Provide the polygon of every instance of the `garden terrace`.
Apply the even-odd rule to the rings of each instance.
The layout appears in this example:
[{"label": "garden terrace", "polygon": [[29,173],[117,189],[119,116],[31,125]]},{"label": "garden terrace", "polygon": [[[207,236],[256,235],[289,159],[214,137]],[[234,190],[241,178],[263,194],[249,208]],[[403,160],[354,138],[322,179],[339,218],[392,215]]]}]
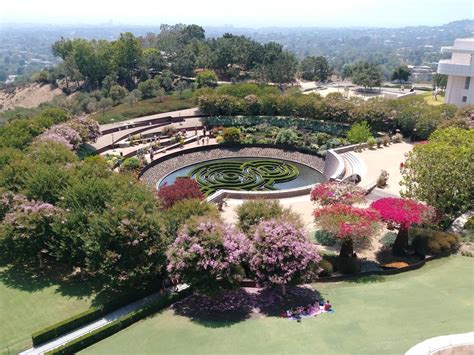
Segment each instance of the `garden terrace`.
[{"label": "garden terrace", "polygon": [[146,183],[150,187],[155,188],[158,183],[171,172],[196,163],[226,158],[238,158],[247,157],[254,158],[254,157],[274,159],[283,159],[287,161],[300,163],[308,166],[318,171],[323,171],[324,161],[320,158],[316,156],[294,150],[286,150],[265,146],[243,147],[230,147],[215,145],[197,147],[181,150],[155,160],[143,170],[140,179]]}]

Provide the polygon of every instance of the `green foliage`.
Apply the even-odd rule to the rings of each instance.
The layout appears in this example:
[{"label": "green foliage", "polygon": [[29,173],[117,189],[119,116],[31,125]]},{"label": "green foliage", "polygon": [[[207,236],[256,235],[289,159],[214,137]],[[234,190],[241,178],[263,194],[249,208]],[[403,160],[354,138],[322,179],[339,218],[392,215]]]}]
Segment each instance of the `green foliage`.
[{"label": "green foliage", "polygon": [[326,81],[328,77],[330,72],[330,68],[328,62],[326,58],[321,56],[317,57],[311,57],[311,56],[303,59],[300,64],[301,76],[304,80],[313,80],[322,82]]},{"label": "green foliage", "polygon": [[278,200],[251,200],[243,202],[237,209],[238,223],[239,228],[245,233],[249,233],[253,227],[257,225],[262,221],[270,220],[272,219],[288,221],[297,226],[302,226],[302,223],[298,215],[291,211],[291,209],[283,208]]},{"label": "green foliage", "polygon": [[363,122],[353,124],[347,134],[347,137],[351,143],[365,143],[371,136],[371,129],[367,122],[363,120]]},{"label": "green foliage", "polygon": [[230,127],[228,128],[224,128],[223,133],[223,142],[228,143],[240,143],[241,139],[241,132],[239,128],[234,127]]},{"label": "green foliage", "polygon": [[319,276],[325,277],[330,276],[332,275],[334,271],[333,266],[331,262],[323,258],[320,262],[319,265],[319,266],[321,270],[319,274]]},{"label": "green foliage", "polygon": [[382,73],[380,69],[376,64],[365,62],[359,62],[352,66],[351,73],[353,85],[354,84],[363,86],[366,90],[381,85],[383,77]]},{"label": "green foliage", "polygon": [[367,145],[370,149],[374,147],[377,143],[376,139],[374,137],[370,136],[367,140]]},{"label": "green foliage", "polygon": [[428,143],[417,145],[408,155],[402,175],[403,179],[401,183],[405,188],[404,196],[411,197],[424,201],[449,217],[453,218],[472,207],[472,202],[474,198],[474,164],[472,158],[474,154],[474,131],[457,128],[449,128],[444,130],[439,130],[431,135]]},{"label": "green foliage", "polygon": [[400,84],[403,81],[408,81],[409,77],[410,77],[411,73],[409,69],[406,65],[402,65],[402,66],[397,67],[392,74],[391,78],[392,82],[394,80],[399,80]]},{"label": "green foliage", "polygon": [[412,228],[410,231],[410,236],[412,239],[412,247],[419,255],[435,255],[444,252],[450,252],[458,249],[460,239],[456,234],[425,228]]},{"label": "green foliage", "polygon": [[126,158],[121,164],[120,166],[121,170],[128,171],[138,171],[141,167],[142,163],[141,163],[140,159],[139,159],[135,157],[129,157],[131,158]]},{"label": "green foliage", "polygon": [[216,87],[217,85],[218,78],[214,71],[210,70],[205,70],[196,75],[196,82],[198,86],[198,88],[209,87]]},{"label": "green foliage", "polygon": [[319,244],[323,245],[324,246],[333,246],[336,244],[336,240],[333,235],[323,230],[316,230],[314,234],[315,241]]},{"label": "green foliage", "polygon": [[341,256],[337,258],[337,270],[343,274],[354,274],[360,272],[361,268],[361,265],[359,259],[354,257],[341,257]]},{"label": "green foliage", "polygon": [[281,129],[278,134],[275,142],[276,144],[289,145],[293,145],[297,142],[298,138],[297,134],[294,130],[290,129]]},{"label": "green foliage", "polygon": [[173,206],[163,212],[162,216],[164,227],[164,233],[167,240],[172,241],[176,238],[178,229],[192,217],[202,217],[217,218],[219,217],[219,213],[215,204],[210,203],[196,199],[188,199],[176,202]]}]

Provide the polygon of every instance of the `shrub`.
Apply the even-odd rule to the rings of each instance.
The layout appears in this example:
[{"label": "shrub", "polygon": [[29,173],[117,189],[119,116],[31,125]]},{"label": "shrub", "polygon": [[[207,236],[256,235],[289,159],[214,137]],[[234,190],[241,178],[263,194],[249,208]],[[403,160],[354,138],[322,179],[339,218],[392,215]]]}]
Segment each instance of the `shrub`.
[{"label": "shrub", "polygon": [[240,143],[241,139],[241,132],[239,128],[234,127],[230,127],[228,128],[224,128],[222,138],[223,136],[223,142],[228,143]]},{"label": "shrub", "polygon": [[374,148],[374,147],[377,143],[376,139],[373,137],[369,137],[367,140],[367,145],[370,149]]},{"label": "shrub", "polygon": [[275,143],[277,144],[288,145],[292,145],[296,144],[298,140],[298,136],[296,132],[292,129],[281,129],[277,134]]},{"label": "shrub", "polygon": [[164,224],[164,232],[168,240],[172,241],[176,238],[178,229],[192,217],[201,216],[206,216],[210,218],[219,218],[219,213],[215,204],[206,202],[199,199],[185,199],[185,200],[175,202],[171,207],[164,211],[162,215]]},{"label": "shrub", "polygon": [[314,236],[317,243],[322,245],[325,246],[333,246],[336,244],[336,240],[333,235],[325,231],[321,230],[316,230]]},{"label": "shrub", "polygon": [[331,262],[327,260],[324,259],[320,261],[319,266],[321,270],[319,274],[319,276],[324,276],[322,277],[330,276],[333,274],[334,270],[333,271],[333,266]]},{"label": "shrub", "polygon": [[361,265],[359,259],[354,257],[338,257],[337,262],[337,267],[338,271],[344,274],[354,274],[360,272],[361,268]]},{"label": "shrub", "polygon": [[421,255],[436,255],[442,252],[446,252],[453,251],[457,249],[459,245],[459,237],[454,234],[427,228],[412,228],[410,231],[410,235],[412,238],[412,246],[415,251],[416,252]]},{"label": "shrub", "polygon": [[401,133],[397,133],[392,137],[392,141],[396,143],[401,143],[403,140],[403,135]]},{"label": "shrub", "polygon": [[390,137],[388,135],[384,135],[382,138],[382,142],[384,146],[388,146],[390,142]]},{"label": "shrub", "polygon": [[135,171],[139,170],[141,166],[141,162],[138,158],[134,157],[130,157],[125,159],[120,166],[120,169],[124,171]]},{"label": "shrub", "polygon": [[248,233],[251,229],[253,227],[263,221],[272,219],[285,220],[289,221],[301,227],[302,223],[298,215],[293,213],[290,209],[284,209],[281,205],[278,200],[251,200],[243,202],[237,209],[237,214],[239,222],[238,225],[243,232]]},{"label": "shrub", "polygon": [[347,137],[351,143],[365,143],[371,135],[371,131],[370,127],[366,121],[361,122],[353,124],[347,134]]},{"label": "shrub", "polygon": [[467,230],[474,230],[474,216],[471,216],[467,221],[464,226],[464,229]]},{"label": "shrub", "polygon": [[182,200],[189,199],[198,199],[202,200],[204,197],[196,181],[190,178],[179,178],[171,185],[166,185],[162,187],[158,190],[157,195],[158,199],[161,200],[164,209],[170,208],[175,203]]}]

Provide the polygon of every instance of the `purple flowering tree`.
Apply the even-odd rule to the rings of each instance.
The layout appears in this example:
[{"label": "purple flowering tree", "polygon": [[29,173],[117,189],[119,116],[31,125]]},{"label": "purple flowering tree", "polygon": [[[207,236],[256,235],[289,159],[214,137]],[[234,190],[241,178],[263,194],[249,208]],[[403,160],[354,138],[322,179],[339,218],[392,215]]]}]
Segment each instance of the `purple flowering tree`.
[{"label": "purple flowering tree", "polygon": [[281,286],[282,293],[286,295],[286,284],[298,283],[310,280],[316,277],[319,270],[317,264],[320,262],[321,258],[315,245],[311,243],[306,234],[302,229],[297,228],[290,223],[273,220],[261,222],[256,229],[253,238],[253,246],[250,261],[250,267],[258,282],[264,285],[271,286],[277,285]]},{"label": "purple flowering tree", "polygon": [[53,126],[41,134],[38,138],[41,141],[54,141],[65,145],[69,149],[74,149],[78,147],[82,143],[82,139],[79,133],[73,128],[67,124],[61,124]]},{"label": "purple flowering tree", "polygon": [[97,121],[89,117],[79,117],[68,122],[67,124],[72,128],[78,132],[81,138],[84,143],[89,142],[96,142],[101,135],[100,126]]},{"label": "purple flowering tree", "polygon": [[19,261],[32,262],[36,257],[40,268],[44,266],[43,254],[49,253],[49,248],[55,237],[52,226],[54,218],[60,215],[60,210],[52,205],[44,202],[26,201],[18,205],[13,205],[12,210],[6,214],[4,219],[0,225],[0,245],[11,259]]},{"label": "purple flowering tree", "polygon": [[168,262],[167,270],[174,281],[191,284],[196,290],[209,295],[216,295],[221,289],[237,287],[245,275],[242,265],[247,258],[250,243],[244,234],[236,231],[229,225],[224,224],[217,220],[201,218],[187,224],[178,232],[178,236],[167,252]]}]

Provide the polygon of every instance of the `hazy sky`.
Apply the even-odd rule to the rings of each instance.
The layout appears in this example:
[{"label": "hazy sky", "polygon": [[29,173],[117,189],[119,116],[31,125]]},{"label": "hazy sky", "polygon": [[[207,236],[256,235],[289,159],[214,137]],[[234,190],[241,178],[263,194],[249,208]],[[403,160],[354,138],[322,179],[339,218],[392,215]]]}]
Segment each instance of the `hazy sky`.
[{"label": "hazy sky", "polygon": [[230,24],[236,26],[258,27],[275,26],[328,26],[332,27],[349,26],[364,26],[397,27],[411,25],[440,25],[451,21],[469,18],[474,18],[474,0],[262,0],[126,0],[1,0],[0,9],[0,23],[47,23],[70,24],[84,23],[96,24],[101,23],[157,25],[164,23],[195,23],[201,25],[219,25]]}]

